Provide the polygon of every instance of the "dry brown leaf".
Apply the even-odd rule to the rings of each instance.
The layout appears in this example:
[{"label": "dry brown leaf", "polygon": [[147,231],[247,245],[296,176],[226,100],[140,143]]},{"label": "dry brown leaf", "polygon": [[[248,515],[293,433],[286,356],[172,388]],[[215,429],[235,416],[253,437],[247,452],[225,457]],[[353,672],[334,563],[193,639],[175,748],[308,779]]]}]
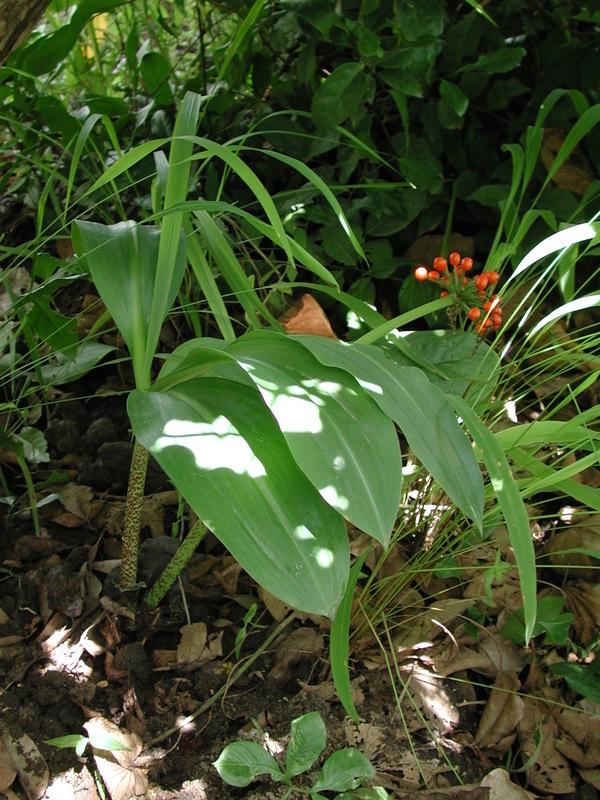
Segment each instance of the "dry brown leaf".
[{"label": "dry brown leaf", "polygon": [[443,733],[447,733],[455,728],[460,719],[460,715],[444,686],[441,676],[435,675],[432,671],[418,665],[411,665],[409,676],[406,682],[407,687],[411,694],[419,700],[419,704],[426,713],[431,725]]},{"label": "dry brown leaf", "polygon": [[582,769],[588,769],[600,766],[600,719],[596,713],[590,713],[580,708],[562,708],[554,715],[560,728],[560,732],[556,742],[557,750]]},{"label": "dry brown leaf", "polygon": [[309,660],[318,658],[324,647],[324,637],[313,628],[303,627],[294,631],[279,644],[275,656],[275,664],[268,676],[277,679],[287,679],[291,673],[290,667],[302,660]]},{"label": "dry brown leaf", "polygon": [[453,598],[437,599],[433,604],[409,619],[409,623],[393,638],[393,644],[397,650],[410,649],[418,645],[424,645],[431,642],[440,635],[447,635],[447,630],[472,604],[471,599]]},{"label": "dry brown leaf", "polygon": [[490,791],[489,800],[532,800],[537,796],[532,794],[510,780],[509,774],[505,769],[498,768],[493,770],[485,776],[481,782],[481,787],[489,787]]},{"label": "dry brown leaf", "polygon": [[[558,727],[548,706],[539,700],[527,696],[523,698],[524,711],[518,727],[520,743],[524,760],[527,761],[535,756],[535,763],[526,771],[529,784],[534,790],[553,795],[568,794],[576,790],[576,781],[568,760],[556,748]],[[541,738],[541,746],[537,744]]]},{"label": "dry brown leaf", "polygon": [[502,672],[509,671],[520,672],[523,667],[524,663],[522,655],[514,643],[510,640],[500,635],[492,635],[483,637],[480,643],[480,648],[488,657],[494,669],[493,675]]},{"label": "dry brown leaf", "polygon": [[177,650],[154,649],[152,653],[152,662],[153,670],[158,671],[164,671],[174,669],[177,664]]},{"label": "dry brown leaf", "polygon": [[4,793],[12,784],[17,775],[17,771],[2,741],[0,739],[0,792]]},{"label": "dry brown leaf", "polygon": [[585,770],[581,769],[578,769],[578,773],[584,781],[592,786],[597,790],[600,791],[600,771],[596,768],[592,769]]},{"label": "dry brown leaf", "polygon": [[222,570],[214,570],[213,574],[226,593],[230,595],[235,595],[237,592],[239,577],[242,571],[242,567],[239,563],[234,562]]},{"label": "dry brown leaf", "polygon": [[8,635],[10,636],[0,637],[0,647],[8,647],[17,644],[25,639],[25,637],[21,635]]},{"label": "dry brown leaf", "polygon": [[83,724],[90,738],[110,737],[117,740],[125,749],[111,751],[98,748],[92,746],[95,762],[112,800],[126,800],[144,795],[148,788],[148,781],[144,770],[135,763],[141,753],[143,745],[141,739],[138,735],[124,731],[112,722],[101,717],[96,717]]},{"label": "dry brown leaf", "polygon": [[597,637],[600,626],[600,588],[598,584],[592,584],[585,581],[569,581],[563,588],[566,604],[565,610],[574,614],[572,639],[587,648]]},{"label": "dry brown leaf", "polygon": [[[415,240],[405,253],[406,257],[414,260],[427,266],[432,265],[434,258],[440,255],[445,244],[444,239],[444,235],[430,234],[426,234]],[[463,256],[474,256],[474,241],[472,237],[464,236],[458,233],[451,233],[448,245],[448,251],[457,251]]]},{"label": "dry brown leaf", "polygon": [[[292,607],[286,604],[259,586],[258,589],[258,596],[265,605],[266,609],[276,621],[280,622],[294,610]],[[312,622],[321,630],[329,630],[331,626],[331,622],[327,617],[303,612],[295,612],[295,618],[302,622]]]},{"label": "dry brown leaf", "polygon": [[524,714],[524,704],[522,698],[516,695],[521,685],[514,671],[505,671],[498,673],[478,726],[475,736],[475,742],[481,749],[490,750],[499,755],[505,754],[517,736],[517,726]]},{"label": "dry brown leaf", "polygon": [[65,527],[78,527],[84,522],[88,523],[96,517],[104,505],[104,501],[94,498],[92,488],[70,482],[58,490],[60,507],[55,510],[52,516],[53,521]]},{"label": "dry brown leaf", "polygon": [[[552,180],[558,187],[579,196],[583,196],[591,184],[594,177],[594,170],[579,148],[575,148],[563,165],[555,173]],[[546,169],[550,170],[558,153],[563,145],[568,131],[560,128],[546,128],[544,132],[540,155]]]},{"label": "dry brown leaf", "polygon": [[311,294],[306,293],[278,319],[281,324],[290,334],[307,334],[321,336],[336,339],[338,338],[332,329],[324,310]]},{"label": "dry brown leaf", "polygon": [[49,771],[46,763],[32,739],[26,734],[22,733],[17,737],[13,737],[8,729],[2,733],[1,740],[9,759],[17,772],[22,786],[30,800],[35,800],[44,796],[49,782]]},{"label": "dry brown leaf", "polygon": [[[576,524],[558,532],[544,545],[543,552],[549,559],[552,564],[561,568],[561,575],[565,577],[571,577],[584,580],[589,580],[593,578],[600,564],[600,555],[596,558],[590,554],[572,551],[576,549],[586,550],[600,554],[600,526],[597,515],[584,524]],[[573,570],[569,573],[569,566]]]},{"label": "dry brown leaf", "polygon": [[353,723],[345,725],[346,745],[360,749],[367,758],[372,759],[380,753],[384,747],[387,736],[385,731],[381,727],[372,723],[362,722],[357,725]]},{"label": "dry brown leaf", "polygon": [[491,664],[489,657],[484,653],[464,646],[457,647],[450,641],[441,651],[433,656],[433,661],[437,673],[445,677],[460,671],[471,670],[490,677],[495,674],[494,668]]},{"label": "dry brown leaf", "polygon": [[198,661],[202,655],[207,641],[207,625],[203,622],[198,622],[190,625],[183,626],[180,631],[182,637],[177,649],[177,665],[190,664]]},{"label": "dry brown leaf", "polygon": [[10,620],[9,616],[5,613],[3,609],[0,607],[0,625],[3,625],[9,622]]},{"label": "dry brown leaf", "polygon": [[77,317],[77,330],[80,338],[86,337],[107,309],[102,300],[96,296],[91,294],[87,294],[83,297],[82,306],[82,310]]}]

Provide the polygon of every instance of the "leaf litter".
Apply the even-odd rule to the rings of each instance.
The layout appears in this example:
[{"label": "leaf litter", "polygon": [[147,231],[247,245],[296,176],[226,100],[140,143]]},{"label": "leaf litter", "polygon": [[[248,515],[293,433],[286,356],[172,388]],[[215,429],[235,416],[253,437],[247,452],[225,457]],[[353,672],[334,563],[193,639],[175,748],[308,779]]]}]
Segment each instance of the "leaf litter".
[{"label": "leaf litter", "polygon": [[[597,581],[597,518],[579,519],[539,534],[532,505],[532,534],[540,539],[546,579],[565,600],[563,612],[571,614],[570,639],[557,644],[547,640],[553,628],[540,631],[532,649],[502,633],[523,605],[517,571],[505,528],[500,524],[488,539],[457,554],[451,577],[413,574],[412,579],[398,585],[389,623],[395,628],[385,648],[356,620],[351,659],[353,697],[362,722],[357,726],[344,716],[329,675],[326,646],[329,620],[298,613],[290,629],[235,683],[236,670],[292,610],[257,587],[209,535],[188,566],[188,582],[171,593],[157,611],[141,610],[133,622],[109,590],[121,557],[119,537],[124,505],[122,495],[79,481],[72,467],[70,481],[41,495],[42,538],[32,536],[27,513],[3,518],[7,533],[0,545],[7,579],[0,584],[0,673],[3,728],[0,737],[0,791],[12,798],[20,786],[28,797],[44,797],[51,777],[68,792],[98,797],[91,774],[96,767],[112,800],[231,797],[210,766],[224,745],[239,737],[262,741],[266,734],[275,753],[293,718],[318,708],[328,724],[328,754],[347,745],[361,748],[377,767],[377,782],[397,798],[524,800],[534,797],[584,796],[585,785],[600,790],[600,707],[580,697],[551,671],[559,657],[571,663],[589,663],[600,624],[600,604]],[[177,526],[177,494],[157,484],[144,501],[144,530],[154,562],[169,525]],[[306,294],[285,321],[289,329],[335,337],[316,301]],[[393,546],[374,584],[408,573],[415,545],[403,542]],[[83,729],[94,742],[80,761],[71,750],[56,750],[43,743],[48,739],[78,733]],[[349,526],[352,553],[361,553],[371,541]],[[276,797],[270,785],[247,789],[246,800]],[[65,460],[51,451],[51,462],[37,465],[39,479]],[[382,552],[374,546],[365,565],[373,571]],[[242,617],[258,599],[259,611],[247,626]],[[111,737],[113,750],[96,746],[101,736]],[[599,485],[597,470],[585,474],[589,485]],[[151,568],[145,575],[150,583],[157,576]],[[82,455],[76,453],[67,462],[73,466]],[[391,683],[385,661],[393,663]],[[513,776],[499,765],[515,767]]]}]

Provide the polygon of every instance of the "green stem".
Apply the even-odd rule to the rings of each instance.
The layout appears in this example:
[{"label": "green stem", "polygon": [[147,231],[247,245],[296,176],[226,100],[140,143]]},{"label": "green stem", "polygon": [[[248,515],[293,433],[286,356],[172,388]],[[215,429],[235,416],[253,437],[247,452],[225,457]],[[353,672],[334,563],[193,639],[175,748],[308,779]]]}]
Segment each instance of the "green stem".
[{"label": "green stem", "polygon": [[456,200],[456,183],[453,182],[449,207],[447,216],[446,225],[442,247],[441,254],[443,257],[447,258],[449,254],[450,244],[450,238],[452,233],[454,209]]},{"label": "green stem", "polygon": [[123,532],[123,545],[121,567],[121,593],[133,592],[136,588],[139,540],[146,473],[148,464],[148,452],[136,438],[134,448],[129,477]]},{"label": "green stem", "polygon": [[39,538],[40,534],[39,520],[35,493],[35,489],[29,468],[24,457],[18,453],[14,453],[16,459],[23,474],[26,483],[30,504],[34,528],[36,537]]},{"label": "green stem", "polygon": [[185,568],[198,545],[206,534],[207,530],[203,523],[199,519],[189,532],[177,551],[156,582],[155,582],[145,598],[145,602],[150,608],[155,608],[167,593],[177,578]]}]

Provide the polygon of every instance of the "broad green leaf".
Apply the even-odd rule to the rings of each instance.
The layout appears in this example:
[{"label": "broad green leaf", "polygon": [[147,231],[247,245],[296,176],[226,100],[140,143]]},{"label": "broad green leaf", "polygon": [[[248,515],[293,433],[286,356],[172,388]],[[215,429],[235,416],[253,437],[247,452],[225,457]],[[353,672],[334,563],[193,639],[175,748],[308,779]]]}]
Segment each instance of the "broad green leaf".
[{"label": "broad green leaf", "polygon": [[25,51],[25,57],[23,63],[23,69],[32,75],[39,76],[52,71],[60,61],[66,59],[76,43],[79,35],[83,28],[94,15],[114,10],[128,2],[128,0],[81,0],[72,15],[68,24],[64,25],[57,30],[39,39]]},{"label": "broad green leaf", "polygon": [[[137,380],[146,357],[147,343],[154,298],[161,229],[154,226],[142,226],[132,221],[122,222],[108,226],[102,224],[76,220],[74,228],[74,243],[80,257],[84,256],[99,294],[124,338],[130,351]],[[185,240],[182,233],[179,237],[175,268],[171,274],[167,297],[163,307],[165,316],[173,301],[182,281],[185,264]]]},{"label": "broad green leaf", "polygon": [[[344,591],[349,571],[349,546],[343,519],[321,497],[296,464],[276,422],[255,388],[238,381],[221,378],[203,377],[190,379],[164,391],[134,392],[129,396],[128,409],[135,435],[151,453],[206,526],[219,538],[248,573],[267,590],[287,603],[304,611],[333,617]],[[189,359],[183,363],[190,369]]]},{"label": "broad green leaf", "polygon": [[384,355],[383,351],[373,346],[363,345],[347,345],[320,337],[296,336],[322,363],[346,369],[371,396],[385,414],[398,424],[416,456],[455,503],[481,529],[482,524],[484,497],[483,479],[470,442],[461,428],[444,394],[430,382],[422,370],[398,365]]},{"label": "broad green leaf", "polygon": [[43,432],[36,428],[28,426],[25,426],[13,435],[20,441],[23,446],[23,453],[25,458],[29,463],[34,464],[44,463],[50,461],[50,456],[48,452],[48,444]]},{"label": "broad green leaf", "polygon": [[286,777],[297,775],[309,769],[314,763],[326,746],[327,732],[323,720],[318,712],[312,712],[295,719],[291,724],[291,736],[286,751]]},{"label": "broad green leaf", "polygon": [[[553,595],[541,597],[538,601],[536,622],[532,634],[533,638],[543,633],[547,634],[547,641],[556,644],[565,644],[568,639],[569,630],[574,618],[573,613],[561,613],[565,603],[565,598]],[[510,615],[505,624],[499,631],[502,635],[519,645],[525,644],[525,627],[523,623],[523,608]]]},{"label": "broad green leaf", "polygon": [[317,89],[313,97],[311,112],[315,125],[321,129],[330,129],[342,123],[360,106],[370,78],[363,73],[364,67],[361,63],[347,62],[338,66]]},{"label": "broad green leaf", "polygon": [[571,689],[575,692],[591,700],[596,704],[600,704],[600,661],[597,659],[588,664],[561,662],[551,666],[552,673],[563,677]]},{"label": "broad green leaf", "polygon": [[365,780],[375,777],[376,771],[368,758],[362,753],[354,748],[347,748],[334,752],[324,763],[319,776],[312,787],[312,791],[334,791],[341,792],[356,788]]},{"label": "broad green leaf", "polygon": [[[412,351],[422,356],[424,360],[436,367],[436,371],[425,369],[428,379],[446,394],[453,394],[481,399],[490,397],[495,388],[499,371],[499,356],[477,335],[446,330],[413,331],[403,339],[412,347]],[[389,347],[389,353],[393,360],[400,364],[411,366],[415,363],[398,349]]]},{"label": "broad green leaf", "polygon": [[148,95],[153,98],[155,103],[159,106],[167,106],[172,104],[174,100],[173,93],[168,81],[172,71],[171,65],[165,56],[158,52],[149,52],[144,55],[140,64],[140,72]]},{"label": "broad green leaf", "polygon": [[489,74],[509,72],[517,66],[526,55],[526,51],[523,47],[507,46],[493,52],[481,55],[476,62],[463,68],[465,70],[472,70],[477,69],[485,72]]},{"label": "broad green leaf", "polygon": [[447,103],[459,117],[463,117],[469,105],[469,98],[457,84],[442,79],[440,86],[440,94],[445,103]]},{"label": "broad green leaf", "polygon": [[267,773],[280,780],[283,776],[274,758],[260,745],[256,742],[242,741],[237,741],[226,746],[214,764],[222,779],[230,785],[238,787],[246,787],[258,775]]},{"label": "broad green leaf", "polygon": [[402,464],[397,435],[393,424],[347,371],[323,365],[295,338],[269,331],[249,333],[227,347],[226,352],[236,358],[259,388],[265,402],[275,417],[297,463],[325,500],[356,526],[387,546],[400,505]]},{"label": "broad green leaf", "polygon": [[90,340],[83,340],[74,351],[69,351],[68,356],[61,353],[56,355],[57,364],[45,365],[41,367],[41,373],[45,382],[48,386],[53,385],[61,385],[75,380],[86,374],[95,366],[110,352],[116,350],[113,346]]},{"label": "broad green leaf", "polygon": [[49,744],[58,748],[75,748],[81,741],[88,742],[88,738],[78,734],[72,734],[45,740],[44,741],[45,744]]},{"label": "broad green leaf", "polygon": [[532,635],[536,618],[536,577],[535,556],[528,515],[505,454],[495,438],[469,406],[462,398],[451,397],[451,401],[457,413],[461,415],[474,440],[481,449],[487,470],[502,511],[517,564],[524,606],[525,632],[525,639],[527,643]]}]

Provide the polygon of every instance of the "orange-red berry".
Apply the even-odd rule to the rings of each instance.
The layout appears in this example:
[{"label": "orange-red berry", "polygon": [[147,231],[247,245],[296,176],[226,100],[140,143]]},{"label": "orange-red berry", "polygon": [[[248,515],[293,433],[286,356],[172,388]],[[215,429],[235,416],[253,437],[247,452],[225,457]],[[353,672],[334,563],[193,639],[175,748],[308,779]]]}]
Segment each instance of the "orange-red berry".
[{"label": "orange-red berry", "polygon": [[429,271],[428,276],[430,280],[439,280],[440,278],[440,273],[436,270],[433,270]]},{"label": "orange-red berry", "polygon": [[434,259],[433,264],[433,268],[441,273],[447,271],[447,262],[445,258],[439,256]]},{"label": "orange-red berry", "polygon": [[494,271],[490,271],[483,273],[487,278],[488,284],[493,284],[497,283],[499,279],[499,275],[498,272]]},{"label": "orange-red berry", "polygon": [[429,276],[429,272],[425,266],[420,266],[415,269],[415,278],[419,281],[424,281],[428,280]]},{"label": "orange-red berry", "polygon": [[441,298],[445,298],[449,296],[449,292],[444,290],[444,291],[441,292],[440,296]]},{"label": "orange-red berry", "polygon": [[452,252],[449,256],[448,261],[449,259],[449,262],[452,266],[457,267],[461,262],[461,257],[459,253],[457,252]]},{"label": "orange-red berry", "polygon": [[477,321],[480,317],[481,315],[481,311],[479,308],[473,307],[469,310],[468,315],[467,315],[469,319],[473,321]]},{"label": "orange-red berry", "polygon": [[460,263],[461,268],[466,272],[471,270],[473,266],[473,260],[468,257],[464,257]]}]

